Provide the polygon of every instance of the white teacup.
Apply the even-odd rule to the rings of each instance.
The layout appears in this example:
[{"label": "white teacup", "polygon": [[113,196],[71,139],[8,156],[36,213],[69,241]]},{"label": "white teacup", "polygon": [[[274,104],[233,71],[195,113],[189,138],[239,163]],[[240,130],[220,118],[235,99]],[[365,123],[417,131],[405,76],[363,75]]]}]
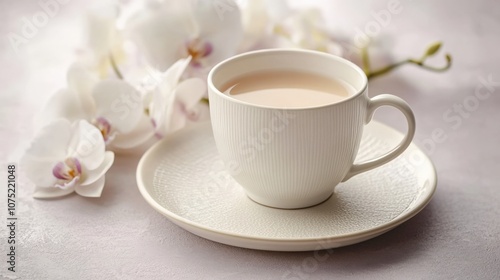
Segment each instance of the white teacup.
[{"label": "white teacup", "polygon": [[[415,119],[412,111],[405,101],[396,96],[384,94],[372,98],[368,97],[367,77],[361,69],[350,61],[328,54],[313,51],[276,49],[257,51],[243,54],[227,59],[214,67],[208,75],[208,84],[211,119],[215,141],[219,152],[231,176],[243,187],[250,198],[258,203],[272,207],[289,209],[309,207],[320,203],[331,197],[335,186],[358,174],[385,164],[400,155],[411,143],[415,130]],[[246,103],[221,92],[221,87],[229,81],[250,73],[275,70],[287,70],[307,72],[345,81],[355,89],[355,94],[337,103],[305,108],[276,108]],[[360,164],[353,164],[360,144],[364,125],[368,123],[377,107],[388,105],[398,108],[405,116],[408,123],[408,132],[399,145],[383,156]]]}]

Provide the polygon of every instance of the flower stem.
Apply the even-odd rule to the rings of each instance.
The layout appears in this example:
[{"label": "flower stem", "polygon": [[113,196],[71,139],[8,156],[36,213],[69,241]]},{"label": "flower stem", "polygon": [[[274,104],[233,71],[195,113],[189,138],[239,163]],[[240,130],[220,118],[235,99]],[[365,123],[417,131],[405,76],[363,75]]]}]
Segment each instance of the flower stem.
[{"label": "flower stem", "polygon": [[366,46],[361,49],[361,56],[363,68],[363,70],[365,73],[369,73],[371,72],[370,59],[369,61],[368,47]]},{"label": "flower stem", "polygon": [[208,105],[209,103],[209,99],[207,98],[203,98],[199,101],[202,103],[204,103]]},{"label": "flower stem", "polygon": [[110,52],[109,57],[111,66],[113,70],[118,78],[123,80],[123,76],[120,71],[116,63],[112,54]]},{"label": "flower stem", "polygon": [[392,71],[397,68],[406,64],[412,64],[417,66],[426,70],[437,72],[443,72],[447,70],[451,67],[452,63],[452,58],[450,54],[445,54],[446,64],[441,67],[437,67],[429,65],[425,63],[428,57],[433,56],[439,49],[442,43],[436,43],[431,45],[424,55],[419,59],[410,58],[394,63],[373,71],[370,68],[370,64],[368,51],[366,47],[362,49],[361,58],[362,56],[363,69],[369,79],[383,75],[388,73]]},{"label": "flower stem", "polygon": [[374,71],[370,71],[366,73],[368,78],[370,79],[381,75],[386,74],[399,67],[406,64],[413,64],[417,66],[430,71],[439,72],[443,72],[449,69],[452,65],[451,60],[447,60],[447,64],[441,67],[436,67],[428,65],[425,64],[424,61],[412,59],[407,59],[402,61],[401,61],[384,67],[380,69]]}]

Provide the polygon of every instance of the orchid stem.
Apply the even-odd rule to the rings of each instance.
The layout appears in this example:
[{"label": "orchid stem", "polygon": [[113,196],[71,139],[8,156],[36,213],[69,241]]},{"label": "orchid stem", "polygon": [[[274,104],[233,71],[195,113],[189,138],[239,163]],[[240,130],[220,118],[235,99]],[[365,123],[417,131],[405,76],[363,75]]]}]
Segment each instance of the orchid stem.
[{"label": "orchid stem", "polygon": [[366,47],[361,50],[361,54],[363,69],[368,78],[369,79],[383,75],[388,73],[401,66],[408,64],[412,64],[422,68],[426,70],[437,72],[443,72],[447,70],[451,67],[452,63],[452,58],[450,54],[445,54],[446,64],[441,67],[437,67],[429,65],[425,63],[427,59],[435,54],[441,45],[440,43],[432,45],[424,55],[419,59],[409,58],[399,62],[386,66],[374,71],[371,71],[368,50]]},{"label": "orchid stem", "polygon": [[123,76],[120,71],[116,63],[112,54],[111,53],[109,54],[110,62],[111,66],[113,70],[118,78],[123,80]]},{"label": "orchid stem", "polygon": [[207,98],[203,98],[199,101],[202,103],[204,103],[208,105],[209,103],[209,99]]},{"label": "orchid stem", "polygon": [[449,69],[452,65],[451,60],[447,60],[447,64],[441,67],[436,67],[428,65],[425,64],[425,61],[418,60],[412,59],[407,59],[396,63],[392,64],[382,68],[375,71],[370,71],[366,74],[369,79],[388,73],[393,70],[403,65],[408,64],[413,64],[417,66],[430,71],[439,72],[443,72]]},{"label": "orchid stem", "polygon": [[366,46],[361,49],[361,56],[363,68],[363,71],[366,73],[370,73],[371,71],[369,56],[368,51],[368,47]]}]

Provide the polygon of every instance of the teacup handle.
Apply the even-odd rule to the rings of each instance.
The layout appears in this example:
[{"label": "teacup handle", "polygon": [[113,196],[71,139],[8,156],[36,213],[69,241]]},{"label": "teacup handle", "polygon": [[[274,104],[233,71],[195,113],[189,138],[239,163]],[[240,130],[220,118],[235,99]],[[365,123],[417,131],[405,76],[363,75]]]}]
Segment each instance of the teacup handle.
[{"label": "teacup handle", "polygon": [[352,166],[342,181],[344,182],[356,175],[375,168],[387,163],[394,159],[405,151],[410,144],[415,134],[415,117],[409,105],[402,99],[396,96],[387,94],[381,94],[370,99],[368,103],[366,124],[370,122],[375,111],[378,108],[385,105],[392,106],[398,109],[403,113],[407,120],[408,126],[408,130],[404,138],[397,146],[387,153],[377,158],[358,164],[353,164]]}]

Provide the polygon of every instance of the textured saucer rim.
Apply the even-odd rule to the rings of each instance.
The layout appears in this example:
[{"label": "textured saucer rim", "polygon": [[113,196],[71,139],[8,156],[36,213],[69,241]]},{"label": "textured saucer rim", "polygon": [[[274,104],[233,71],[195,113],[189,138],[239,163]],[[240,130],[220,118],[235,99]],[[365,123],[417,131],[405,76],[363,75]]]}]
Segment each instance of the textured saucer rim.
[{"label": "textured saucer rim", "polygon": [[[147,189],[146,184],[146,180],[143,175],[144,167],[150,160],[154,161],[157,156],[157,150],[161,150],[163,146],[179,134],[194,130],[206,125],[210,126],[210,122],[202,122],[171,135],[161,140],[148,149],[141,158],[138,164],[136,174],[136,179],[139,190],[141,194],[148,204],[171,221],[182,228],[196,235],[216,242],[244,248],[256,249],[260,246],[252,246],[238,245],[231,242],[227,242],[203,236],[188,229],[185,226],[206,232],[206,234],[214,234],[221,235],[233,238],[264,243],[307,243],[314,242],[313,245],[318,245],[318,241],[342,243],[348,240],[353,240],[353,242],[338,246],[332,246],[327,248],[339,247],[350,245],[364,241],[378,236],[398,226],[412,218],[425,208],[431,200],[437,188],[437,173],[434,165],[427,155],[413,142],[409,145],[419,152],[423,158],[423,162],[422,166],[430,167],[430,173],[427,179],[429,183],[425,190],[414,197],[419,199],[419,203],[410,206],[398,216],[390,221],[368,229],[344,234],[333,235],[302,238],[270,238],[239,234],[233,232],[216,229],[194,222],[175,213],[165,208],[156,201],[151,195]],[[377,129],[389,130],[393,134],[403,137],[402,133],[389,126],[374,120],[369,125],[381,127]],[[283,251],[270,248],[263,250]],[[287,210],[288,211],[301,211],[301,209]],[[306,251],[304,250],[290,250],[293,251]]]}]

